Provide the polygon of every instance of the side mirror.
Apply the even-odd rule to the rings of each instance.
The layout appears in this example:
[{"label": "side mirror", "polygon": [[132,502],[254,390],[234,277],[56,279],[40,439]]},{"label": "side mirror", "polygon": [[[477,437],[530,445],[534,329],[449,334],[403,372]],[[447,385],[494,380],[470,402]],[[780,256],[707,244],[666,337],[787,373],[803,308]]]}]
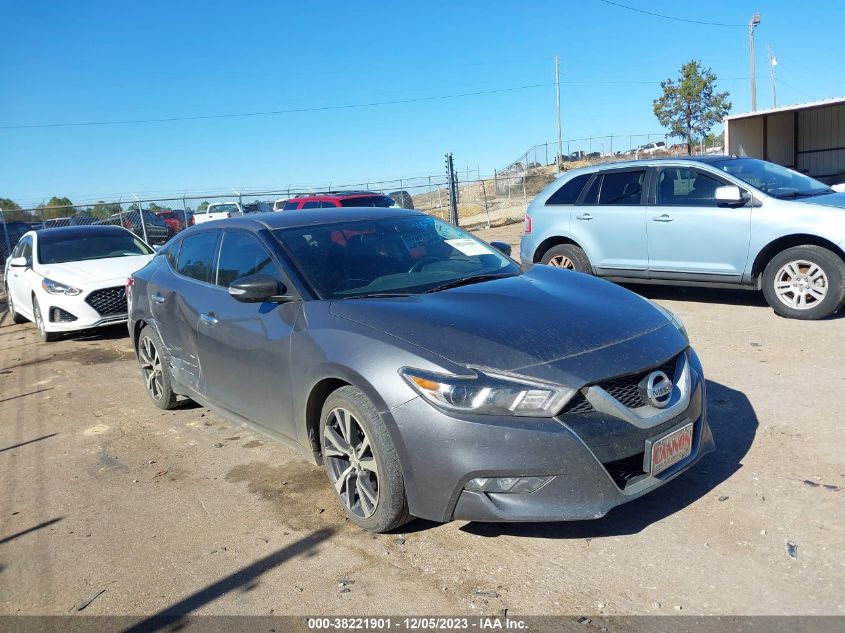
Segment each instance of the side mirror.
[{"label": "side mirror", "polygon": [[295,298],[287,293],[287,288],[270,275],[262,274],[256,274],[243,277],[235,280],[229,285],[228,290],[231,297],[240,302],[249,303],[273,302],[278,303],[291,301]]},{"label": "side mirror", "polygon": [[10,267],[22,268],[26,268],[28,265],[27,259],[24,257],[16,257],[11,259],[9,263]]},{"label": "side mirror", "polygon": [[728,185],[730,186],[720,186],[715,189],[715,197],[717,204],[724,205],[740,205],[747,202],[748,198],[738,186]]},{"label": "side mirror", "polygon": [[498,241],[492,241],[490,245],[510,258],[512,251],[512,247],[508,244],[504,242]]}]

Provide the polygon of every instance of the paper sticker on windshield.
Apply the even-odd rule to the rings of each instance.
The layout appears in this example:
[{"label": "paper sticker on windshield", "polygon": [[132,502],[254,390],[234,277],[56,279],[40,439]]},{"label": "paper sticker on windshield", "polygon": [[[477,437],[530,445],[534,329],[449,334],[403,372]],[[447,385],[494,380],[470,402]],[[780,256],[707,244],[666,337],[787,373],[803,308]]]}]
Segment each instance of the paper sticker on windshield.
[{"label": "paper sticker on windshield", "polygon": [[468,238],[457,239],[445,240],[447,244],[448,244],[463,254],[468,256],[479,255],[485,255],[490,254],[490,251],[482,244]]}]

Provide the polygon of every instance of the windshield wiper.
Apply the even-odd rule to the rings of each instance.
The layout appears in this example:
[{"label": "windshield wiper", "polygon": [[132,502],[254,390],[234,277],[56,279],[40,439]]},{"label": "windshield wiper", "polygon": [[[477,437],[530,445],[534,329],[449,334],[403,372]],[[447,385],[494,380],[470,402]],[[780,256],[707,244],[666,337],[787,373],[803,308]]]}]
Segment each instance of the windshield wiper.
[{"label": "windshield wiper", "polygon": [[434,287],[425,291],[425,293],[432,293],[451,288],[497,279],[516,276],[516,273],[498,273],[494,274],[483,274],[475,275],[451,281]]},{"label": "windshield wiper", "polygon": [[416,296],[412,293],[386,292],[384,293],[371,293],[359,295],[344,297],[341,299],[354,299],[377,298],[386,298],[405,297]]},{"label": "windshield wiper", "polygon": [[802,197],[811,197],[833,193],[833,189],[822,189],[824,190],[799,191],[791,192],[787,194],[776,196],[779,199],[786,199]]}]

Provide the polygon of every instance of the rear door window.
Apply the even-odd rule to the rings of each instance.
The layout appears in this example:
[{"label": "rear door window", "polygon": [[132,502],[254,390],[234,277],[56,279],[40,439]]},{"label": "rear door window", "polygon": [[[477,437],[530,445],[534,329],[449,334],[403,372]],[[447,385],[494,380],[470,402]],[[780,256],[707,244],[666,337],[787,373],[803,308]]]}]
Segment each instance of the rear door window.
[{"label": "rear door window", "polygon": [[321,204],[323,204],[319,201],[308,201],[304,203],[302,207],[303,209],[320,208]]},{"label": "rear door window", "polygon": [[210,231],[191,235],[182,240],[182,244],[178,258],[177,271],[184,276],[207,283],[211,283],[213,279],[213,264],[219,235],[219,231]]},{"label": "rear door window", "polygon": [[632,205],[640,205],[646,170],[639,170],[608,172],[603,175],[599,196],[599,205],[617,206]]},{"label": "rear door window", "polygon": [[571,179],[562,186],[554,193],[549,198],[546,203],[548,205],[566,205],[575,204],[583,189],[593,174],[583,174]]},{"label": "rear door window", "polygon": [[297,201],[289,201],[284,204],[283,209],[284,210],[294,210],[298,208],[299,202]]},{"label": "rear door window", "polygon": [[586,191],[580,204],[587,205],[595,205],[597,202],[599,192],[601,187],[602,175],[598,174],[589,186],[588,190]]},{"label": "rear door window", "polygon": [[216,280],[217,285],[227,287],[234,281],[246,276],[258,274],[268,274],[280,280],[279,272],[268,251],[253,234],[241,231],[226,231],[223,236],[218,265]]}]

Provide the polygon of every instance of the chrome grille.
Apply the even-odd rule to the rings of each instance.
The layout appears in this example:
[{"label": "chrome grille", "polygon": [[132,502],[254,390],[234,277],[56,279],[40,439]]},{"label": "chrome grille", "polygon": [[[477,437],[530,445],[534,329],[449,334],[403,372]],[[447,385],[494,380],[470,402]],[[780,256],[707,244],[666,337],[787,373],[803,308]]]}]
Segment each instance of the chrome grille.
[{"label": "chrome grille", "polygon": [[106,316],[120,314],[126,314],[128,309],[124,286],[119,286],[92,291],[85,299],[86,304],[87,303],[102,316]]},{"label": "chrome grille", "polygon": [[[662,371],[674,381],[678,357],[677,356],[659,366],[634,374],[613,379],[596,384],[625,406],[632,409],[640,407],[646,404],[642,399],[639,392],[639,383],[651,373],[658,370]],[[569,414],[586,413],[594,411],[592,406],[581,391],[571,400],[560,414]]]}]

